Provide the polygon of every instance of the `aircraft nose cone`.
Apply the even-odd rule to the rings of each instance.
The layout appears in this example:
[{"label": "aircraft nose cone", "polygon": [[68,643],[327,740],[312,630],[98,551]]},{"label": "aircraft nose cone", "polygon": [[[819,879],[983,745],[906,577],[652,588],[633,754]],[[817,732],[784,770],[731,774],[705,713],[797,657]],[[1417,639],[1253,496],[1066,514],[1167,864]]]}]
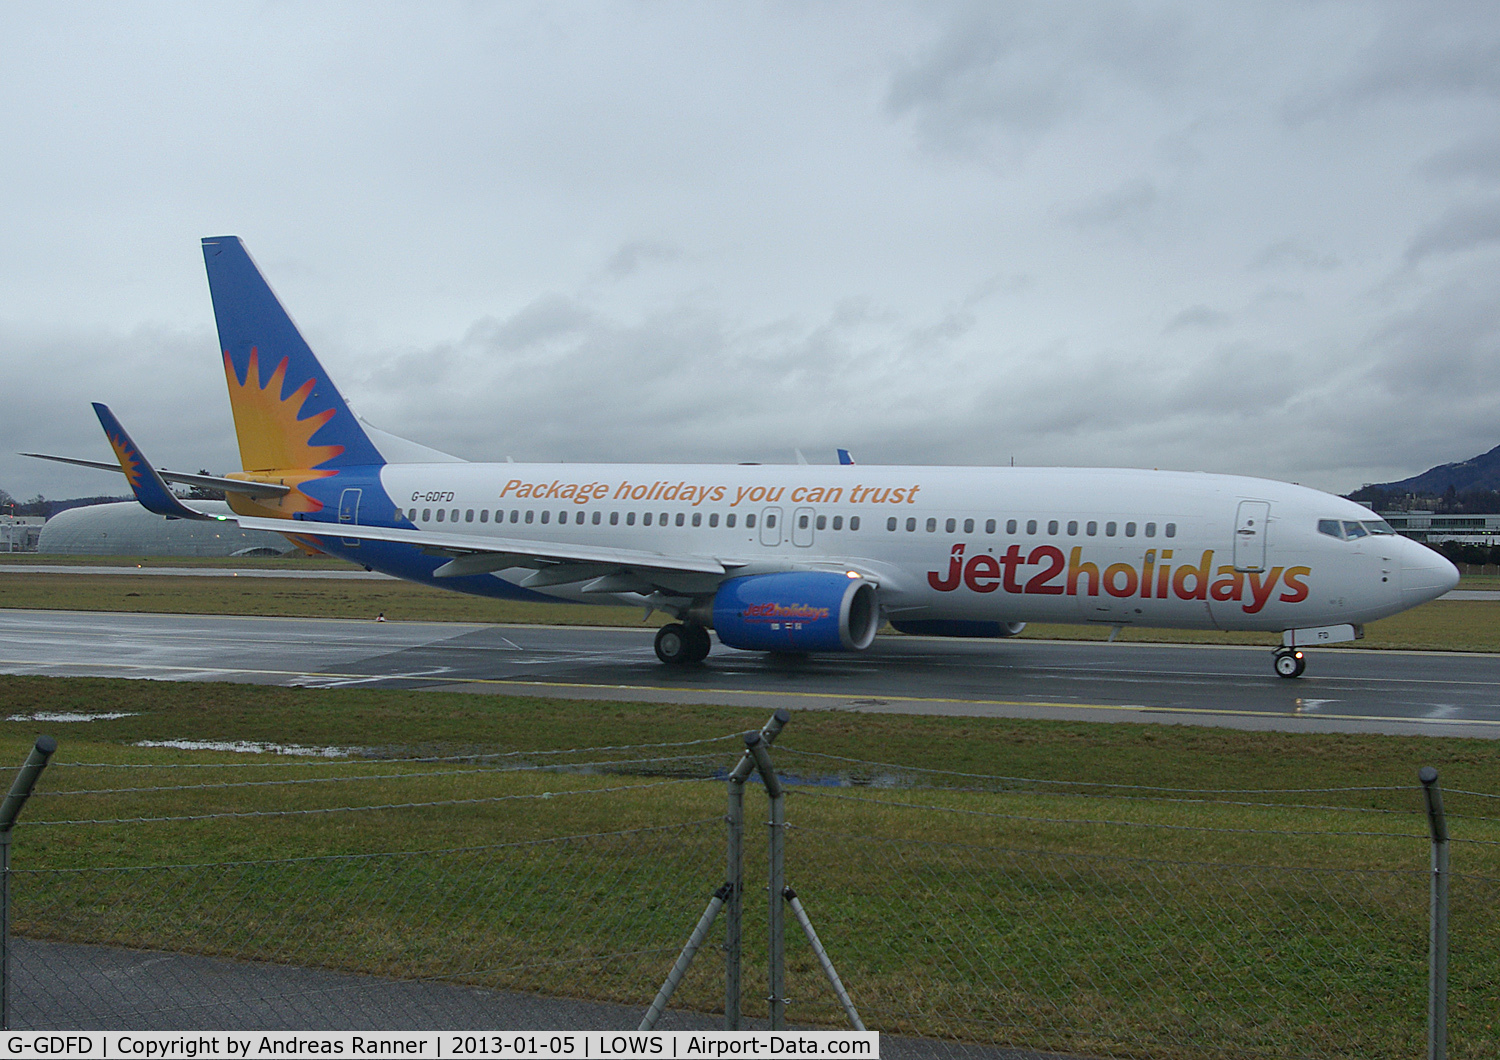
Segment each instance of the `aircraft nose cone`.
[{"label": "aircraft nose cone", "polygon": [[1455,565],[1434,550],[1412,542],[1402,558],[1402,588],[1405,599],[1411,604],[1434,599],[1454,589],[1459,583],[1460,575]]}]

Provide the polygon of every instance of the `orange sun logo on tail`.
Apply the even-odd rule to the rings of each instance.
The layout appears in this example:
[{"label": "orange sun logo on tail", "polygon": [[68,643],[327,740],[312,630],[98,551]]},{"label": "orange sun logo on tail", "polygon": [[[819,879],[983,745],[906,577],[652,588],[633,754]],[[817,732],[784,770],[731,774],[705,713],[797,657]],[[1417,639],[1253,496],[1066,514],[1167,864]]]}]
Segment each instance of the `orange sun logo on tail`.
[{"label": "orange sun logo on tail", "polygon": [[[298,488],[302,483],[336,475],[337,470],[317,470],[319,465],[344,453],[343,445],[314,445],[311,439],[337,412],[330,408],[302,419],[298,416],[315,387],[315,380],[310,378],[286,398],[282,398],[288,362],[284,357],[262,386],[257,349],[251,348],[244,382],[240,383],[228,351],[224,355],[226,375],[244,472],[230,477],[278,482]],[[297,488],[273,502],[256,502],[231,494],[231,506],[238,513],[290,517],[293,513],[319,511],[324,505]]]},{"label": "orange sun logo on tail", "polygon": [[112,433],[108,433],[107,438],[117,457],[130,485],[133,490],[138,490],[142,484],[143,476],[142,464],[139,458],[132,449],[127,446],[124,440]]}]

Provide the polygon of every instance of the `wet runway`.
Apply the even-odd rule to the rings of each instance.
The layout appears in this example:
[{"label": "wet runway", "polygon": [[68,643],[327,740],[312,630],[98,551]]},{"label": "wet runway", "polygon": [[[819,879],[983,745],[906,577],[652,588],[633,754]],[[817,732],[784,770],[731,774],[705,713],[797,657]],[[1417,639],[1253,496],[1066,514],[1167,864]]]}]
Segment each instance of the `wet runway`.
[{"label": "wet runway", "polygon": [[670,670],[655,661],[651,629],[622,629],[0,610],[0,673],[229,681],[319,687],[417,688],[581,698],[900,713],[1207,724],[1263,729],[1500,737],[1500,656],[1330,649],[1310,651],[1307,675],[1291,681],[1274,677],[1266,648],[1086,643],[1016,640],[978,642],[883,636],[869,652],[786,661],[716,646],[704,666]]}]

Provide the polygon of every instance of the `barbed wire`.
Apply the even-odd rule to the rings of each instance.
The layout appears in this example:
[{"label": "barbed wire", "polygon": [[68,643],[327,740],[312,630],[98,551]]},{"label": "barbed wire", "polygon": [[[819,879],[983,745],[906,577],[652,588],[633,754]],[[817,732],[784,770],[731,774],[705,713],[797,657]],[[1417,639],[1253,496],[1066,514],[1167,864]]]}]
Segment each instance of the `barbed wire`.
[{"label": "barbed wire", "polygon": [[903,808],[1036,823],[1075,825],[1093,825],[1218,833],[1327,837],[1369,837],[1387,839],[1427,839],[1426,835],[1389,832],[1351,831],[1310,831],[1221,827],[1081,818],[1057,818],[1001,813],[993,811],[935,806],[928,804],[902,802],[891,800],[868,799],[819,791],[800,789],[797,793],[805,797],[841,800],[888,807]]},{"label": "barbed wire", "polygon": [[632,759],[612,759],[560,764],[529,764],[513,766],[407,773],[244,781],[234,781],[103,789],[67,789],[56,791],[34,791],[32,797],[52,797],[82,795],[110,795],[195,790],[214,790],[259,787],[286,787],[304,785],[410,779],[436,779],[479,774],[502,775],[532,772],[552,772],[626,765],[641,765],[703,760],[701,754]]},{"label": "barbed wire", "polygon": [[675,784],[702,783],[701,778],[673,778],[652,783],[601,788],[584,788],[567,791],[520,794],[400,803],[284,810],[230,811],[209,814],[103,819],[32,819],[27,822],[29,827],[80,825],[107,825],[199,821],[206,820],[296,816],[384,810],[397,810],[491,803],[519,800],[547,799],[575,795],[603,794],[646,789]]},{"label": "barbed wire", "polygon": [[1172,792],[1187,794],[1299,794],[1417,790],[1417,785],[1380,785],[1309,788],[1242,788],[1208,789],[1182,788],[1164,786],[1068,780],[1053,780],[993,774],[973,773],[874,761],[799,749],[778,744],[778,752],[845,762],[857,765],[872,766],[896,771],[950,776],[1025,784],[1110,788],[1126,790]]},{"label": "barbed wire", "polygon": [[1385,867],[1299,866],[1276,865],[1250,862],[1197,861],[1188,859],[1156,858],[1110,852],[1090,852],[1049,850],[1036,848],[999,848],[950,840],[870,835],[840,832],[788,823],[788,829],[829,838],[888,844],[913,844],[954,850],[996,852],[1032,857],[1092,861],[1109,861],[1143,865],[1266,871],[1282,871],[1293,867],[1300,873],[1316,873],[1334,875],[1378,875],[1423,878],[1429,875],[1430,870],[1424,867],[1398,868]]}]

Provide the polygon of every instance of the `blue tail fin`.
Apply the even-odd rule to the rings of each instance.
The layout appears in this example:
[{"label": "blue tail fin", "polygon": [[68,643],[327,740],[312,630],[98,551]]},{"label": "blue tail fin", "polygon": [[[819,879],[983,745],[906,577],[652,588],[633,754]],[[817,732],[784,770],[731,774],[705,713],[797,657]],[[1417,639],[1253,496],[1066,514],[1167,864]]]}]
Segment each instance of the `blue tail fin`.
[{"label": "blue tail fin", "polygon": [[316,470],[385,463],[381,456],[261,274],[237,236],[204,238],[203,248],[243,466],[249,472],[302,469]]}]

